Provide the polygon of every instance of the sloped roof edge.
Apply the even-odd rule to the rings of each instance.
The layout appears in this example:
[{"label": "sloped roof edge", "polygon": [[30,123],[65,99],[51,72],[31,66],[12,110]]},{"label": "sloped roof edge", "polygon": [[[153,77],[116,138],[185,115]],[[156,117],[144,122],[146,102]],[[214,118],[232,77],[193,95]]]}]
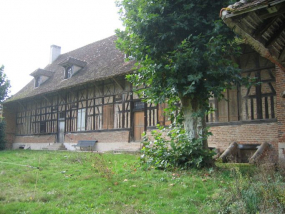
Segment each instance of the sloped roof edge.
[{"label": "sloped roof edge", "polygon": [[[117,37],[114,35],[109,37],[87,45],[66,53],[62,54],[52,63],[47,65],[44,69],[37,70],[31,74],[38,75],[44,70],[53,71],[54,73],[44,84],[36,88],[34,86],[34,81],[31,81],[17,93],[4,102],[10,102],[27,98],[31,98],[69,88],[91,82],[95,82],[113,77],[127,74],[133,71],[135,62],[133,61],[125,61],[124,57],[124,53],[117,49],[115,43]],[[79,64],[79,60],[81,66],[85,65],[83,69],[71,78],[67,79],[64,78],[64,67],[58,64],[69,62]]]},{"label": "sloped roof edge", "polygon": [[[256,1],[252,1],[249,3],[255,3],[249,7],[245,4],[244,4],[242,8],[238,7],[234,8],[232,4],[226,8],[222,8],[220,14],[221,17],[225,24],[234,31],[237,35],[241,36],[244,40],[244,43],[249,45],[257,52],[263,57],[266,58],[282,69],[285,73],[285,68],[281,61],[276,56],[272,54],[268,48],[260,41],[245,31],[245,29],[241,28],[237,22],[233,20],[234,16],[237,16],[255,11],[263,8],[270,7],[274,5],[283,3],[285,0],[277,0],[273,1],[263,0],[254,0]],[[249,2],[247,1],[243,0],[239,2]],[[237,13],[233,13],[234,11],[238,11]]]},{"label": "sloped roof edge", "polygon": [[30,74],[30,75],[34,77],[41,76],[51,77],[55,72],[43,69],[40,69],[40,68],[36,70]]},{"label": "sloped roof edge", "polygon": [[71,57],[68,57],[68,58],[58,64],[64,67],[74,65],[78,66],[82,68],[86,66],[87,62]]},{"label": "sloped roof edge", "polygon": [[220,15],[223,19],[241,15],[249,12],[258,10],[264,8],[268,8],[280,3],[285,2],[285,0],[258,0],[250,1],[246,0],[242,0],[238,2],[225,8],[222,8],[220,14]]},{"label": "sloped roof edge", "polygon": [[104,81],[104,80],[116,77],[122,76],[133,73],[134,71],[134,69],[133,69],[119,75],[115,75],[106,77],[98,78],[100,79],[86,81],[86,82],[75,85],[69,86],[64,87],[59,89],[51,90],[45,93],[39,94],[32,96],[26,96],[22,98],[19,98],[13,99],[13,96],[9,98],[2,103],[6,104],[4,103],[9,103],[17,101],[20,101],[28,99],[33,99],[37,97],[44,96],[49,94],[53,94],[61,91],[70,89],[71,88],[78,87],[82,85],[88,84],[94,82],[94,85],[97,82]]}]

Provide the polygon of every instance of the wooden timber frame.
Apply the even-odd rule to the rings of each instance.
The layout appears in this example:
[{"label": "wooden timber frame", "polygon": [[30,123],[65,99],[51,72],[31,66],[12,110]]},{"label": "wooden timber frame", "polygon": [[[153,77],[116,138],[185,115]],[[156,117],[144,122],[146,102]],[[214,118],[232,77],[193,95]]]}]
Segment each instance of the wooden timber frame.
[{"label": "wooden timber frame", "polygon": [[[16,135],[21,136],[45,134],[58,134],[59,120],[64,122],[64,133],[115,131],[113,130],[128,130],[130,134],[129,142],[134,140],[135,124],[134,117],[136,112],[140,111],[144,113],[143,122],[143,132],[155,128],[157,124],[164,125],[170,125],[170,121],[163,109],[168,106],[165,104],[155,105],[151,103],[142,103],[140,97],[135,93],[131,84],[126,81],[124,75],[109,78],[104,80],[96,81],[42,95],[28,99],[18,100],[16,119],[17,128]],[[259,56],[249,48],[245,47],[242,55],[238,60],[243,76],[255,78],[258,83],[249,87],[241,86],[236,86],[231,89],[224,92],[225,100],[209,99],[209,106],[216,110],[205,116],[209,126],[241,121],[272,121],[276,120],[276,91],[275,68],[271,62]]]},{"label": "wooden timber frame", "polygon": [[134,112],[139,111],[144,111],[144,131],[146,132],[148,128],[155,128],[160,118],[161,125],[165,125],[164,122],[168,120],[161,109],[158,105],[143,103],[143,109],[137,109],[136,104],[141,102],[140,98],[133,92],[132,85],[125,80],[124,76],[119,76],[63,90],[20,101],[16,115],[16,124],[17,128],[16,135],[20,136],[48,134],[58,134],[59,120],[64,120],[65,124],[65,133],[106,131],[107,132],[117,130],[130,130],[130,142],[134,137]]},{"label": "wooden timber frame", "polygon": [[224,123],[236,121],[273,120],[271,119],[276,119],[276,89],[275,66],[268,60],[259,56],[256,52],[252,51],[249,47],[244,47],[242,56],[237,60],[240,67],[242,76],[253,78],[256,83],[249,86],[249,87],[237,85],[233,86],[233,88],[224,92],[223,93],[225,99],[219,100],[216,98],[210,98],[209,103],[210,107],[215,110],[209,113],[206,117],[206,121],[210,125],[214,123]]}]

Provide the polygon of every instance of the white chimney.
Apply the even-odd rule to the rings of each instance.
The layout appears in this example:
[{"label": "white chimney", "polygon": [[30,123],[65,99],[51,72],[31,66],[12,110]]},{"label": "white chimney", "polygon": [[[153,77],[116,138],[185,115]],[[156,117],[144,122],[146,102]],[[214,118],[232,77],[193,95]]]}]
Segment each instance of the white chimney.
[{"label": "white chimney", "polygon": [[61,53],[61,47],[55,45],[51,45],[50,48],[50,64],[54,62]]}]

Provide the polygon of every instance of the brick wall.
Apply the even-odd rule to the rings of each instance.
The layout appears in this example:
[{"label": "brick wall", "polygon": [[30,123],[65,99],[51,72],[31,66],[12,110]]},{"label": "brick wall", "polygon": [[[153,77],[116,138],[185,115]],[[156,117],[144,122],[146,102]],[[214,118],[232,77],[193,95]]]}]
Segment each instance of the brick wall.
[{"label": "brick wall", "polygon": [[[80,140],[92,140],[96,139],[97,140],[101,143],[106,143],[125,142],[129,142],[129,131],[115,131],[111,132],[100,132],[80,133],[67,133],[65,136],[65,143],[76,143]],[[56,141],[56,135],[35,135],[31,136],[16,136],[14,139],[14,143],[20,143],[24,144],[29,143],[55,143]]]},{"label": "brick wall", "polygon": [[210,130],[213,135],[209,137],[208,142],[209,146],[219,148],[220,152],[223,152],[232,142],[236,142],[240,144],[260,144],[264,142],[269,142],[272,146],[270,150],[270,155],[273,160],[277,160],[278,138],[278,125],[276,121],[271,123],[247,124],[236,125],[218,126],[211,127]]},{"label": "brick wall", "polygon": [[12,149],[12,145],[14,141],[15,137],[16,129],[16,105],[10,104],[4,104],[3,107],[3,114],[4,120],[6,123],[6,131],[5,129],[6,137],[6,142],[7,140],[6,148],[8,149]]},{"label": "brick wall", "polygon": [[121,130],[123,131],[118,131],[98,132],[78,133],[67,133],[65,136],[65,142],[68,143],[77,143],[79,139],[80,140],[94,140],[94,139],[98,140],[98,142],[102,143],[106,143],[125,142],[129,142],[129,131]]},{"label": "brick wall", "polygon": [[278,67],[276,66],[276,96],[277,103],[276,107],[278,126],[278,133],[279,153],[279,158],[284,159],[285,159],[285,149],[284,151],[285,145],[285,98],[282,97],[283,93],[285,90],[285,71],[283,71]]},{"label": "brick wall", "polygon": [[51,144],[56,142],[56,135],[35,135],[31,136],[16,136],[14,142],[14,143],[29,144],[27,143],[32,144],[39,143],[47,143]]}]

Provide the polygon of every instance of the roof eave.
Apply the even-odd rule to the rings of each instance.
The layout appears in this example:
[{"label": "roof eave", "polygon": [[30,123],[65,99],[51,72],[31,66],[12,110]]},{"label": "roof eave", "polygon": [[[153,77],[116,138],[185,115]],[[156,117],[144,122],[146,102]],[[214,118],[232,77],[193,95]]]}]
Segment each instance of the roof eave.
[{"label": "roof eave", "polygon": [[223,19],[226,18],[226,19],[229,18],[241,15],[247,13],[251,12],[265,8],[272,7],[275,5],[279,4],[283,2],[285,2],[285,0],[278,0],[271,2],[267,4],[261,4],[254,7],[249,8],[244,10],[236,11],[234,10],[236,9],[229,10],[232,12],[230,13],[229,13],[225,15],[224,15]]},{"label": "roof eave", "polygon": [[126,75],[134,72],[135,69],[132,69],[120,74],[117,74],[106,77],[102,77],[102,78],[95,79],[74,85],[70,86],[68,86],[55,90],[53,90],[43,93],[32,96],[25,97],[21,98],[13,99],[13,97],[12,96],[9,101],[9,98],[3,102],[3,104],[7,104],[9,103],[23,101],[21,100],[33,99],[37,97],[44,96],[48,94],[56,93],[57,92],[63,90],[68,90],[66,89],[77,87],[81,85],[88,84],[92,82],[96,82],[101,81],[118,76]]},{"label": "roof eave", "polygon": [[257,52],[263,57],[266,58],[279,67],[285,72],[285,68],[282,64],[276,57],[272,55],[268,49],[260,42],[252,37],[251,35],[247,33],[233,21],[229,18],[223,18],[224,23],[230,28],[238,35],[242,37],[245,41],[244,43],[249,45]]}]

